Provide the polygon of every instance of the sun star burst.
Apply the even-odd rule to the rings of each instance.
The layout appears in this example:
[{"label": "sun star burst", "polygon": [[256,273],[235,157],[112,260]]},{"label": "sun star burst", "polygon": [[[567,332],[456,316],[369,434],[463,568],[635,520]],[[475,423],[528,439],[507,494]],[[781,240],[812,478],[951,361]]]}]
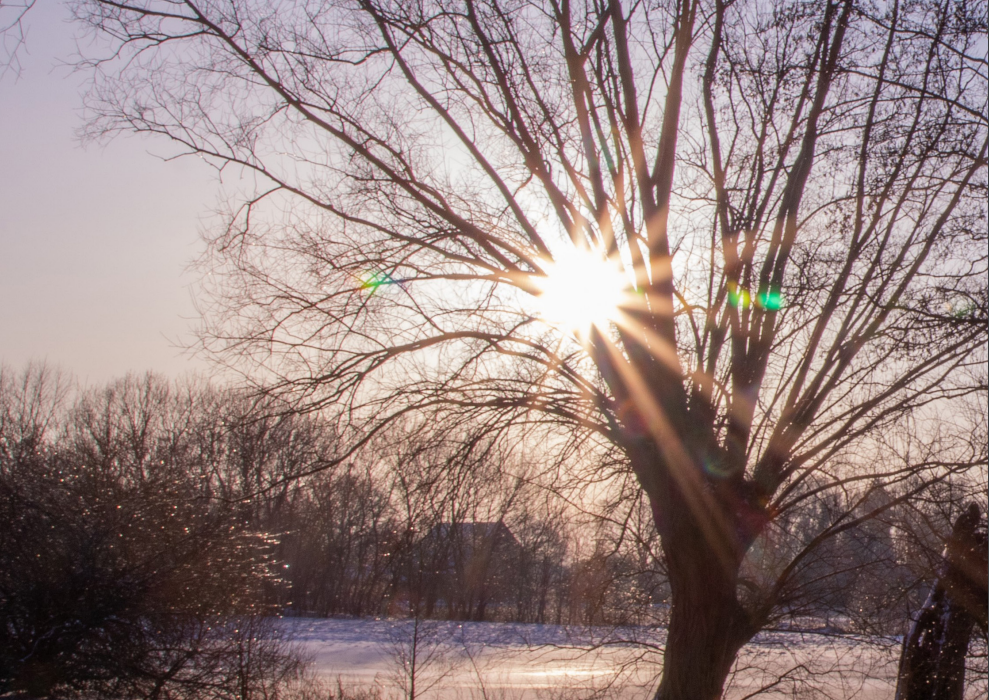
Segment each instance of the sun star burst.
[{"label": "sun star burst", "polygon": [[594,327],[605,329],[613,322],[617,321],[629,284],[620,266],[595,252],[582,250],[573,250],[544,265],[546,275],[536,279],[537,293],[536,299],[538,315],[546,322],[568,332],[584,334]]}]

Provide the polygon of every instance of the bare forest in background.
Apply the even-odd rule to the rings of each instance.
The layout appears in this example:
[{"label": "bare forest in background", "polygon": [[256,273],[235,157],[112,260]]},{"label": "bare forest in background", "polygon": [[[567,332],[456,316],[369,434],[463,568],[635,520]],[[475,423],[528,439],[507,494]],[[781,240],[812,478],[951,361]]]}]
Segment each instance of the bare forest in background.
[{"label": "bare forest in background", "polygon": [[[291,615],[405,616],[412,613],[440,619],[513,621],[573,625],[662,624],[668,615],[669,589],[654,527],[638,491],[600,484],[578,494],[536,464],[528,464],[487,441],[411,425],[396,426],[359,456],[328,468],[338,448],[333,423],[235,388],[218,388],[199,380],[170,381],[154,375],[129,376],[100,387],[77,390],[67,376],[40,364],[19,372],[5,369],[0,377],[0,494],[3,501],[0,553],[6,562],[3,591],[61,584],[78,562],[58,559],[52,543],[74,548],[80,559],[122,556],[127,561],[77,585],[129,585],[130,566],[171,566],[149,554],[174,549],[181,588],[201,585],[196,575],[252,581],[244,600],[226,600],[215,612],[259,611]],[[953,516],[971,499],[985,501],[984,485],[961,479],[944,483],[930,498],[894,507],[859,528],[838,534],[803,562],[778,625],[900,635],[926,594]],[[797,544],[765,538],[746,561],[747,574],[766,577],[817,535],[852,512],[866,512],[887,505],[897,493],[867,485],[841,499],[821,500],[783,524]],[[25,503],[47,515],[51,533],[20,519]],[[163,521],[171,524],[162,534],[153,531]]]}]

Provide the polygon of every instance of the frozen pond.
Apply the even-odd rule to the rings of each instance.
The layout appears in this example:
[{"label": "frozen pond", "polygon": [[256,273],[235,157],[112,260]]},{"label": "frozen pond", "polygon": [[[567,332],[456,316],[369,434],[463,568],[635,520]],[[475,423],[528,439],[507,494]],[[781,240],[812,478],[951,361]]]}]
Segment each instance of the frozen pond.
[{"label": "frozen pond", "polygon": [[[573,699],[599,695],[618,698],[647,698],[657,683],[665,632],[657,628],[577,629],[554,626],[495,623],[422,622],[418,628],[409,620],[298,619],[284,619],[285,628],[313,661],[316,672],[335,683],[338,678],[345,687],[379,688],[383,697],[400,697],[412,674],[414,650],[417,695],[440,699]],[[731,700],[759,697],[766,700],[825,699],[892,700],[899,649],[897,640],[794,632],[765,632],[744,648],[728,686],[726,697]],[[966,696],[973,699],[987,696],[983,676],[970,681]]]}]

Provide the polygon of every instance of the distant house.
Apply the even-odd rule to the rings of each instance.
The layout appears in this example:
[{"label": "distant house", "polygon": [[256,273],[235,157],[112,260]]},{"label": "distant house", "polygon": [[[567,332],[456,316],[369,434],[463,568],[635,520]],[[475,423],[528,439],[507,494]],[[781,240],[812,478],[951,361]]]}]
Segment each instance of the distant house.
[{"label": "distant house", "polygon": [[513,564],[519,558],[521,546],[509,528],[501,520],[496,522],[442,523],[435,525],[421,540],[419,550],[420,587],[425,615],[431,616],[445,612],[450,619],[484,620],[495,608],[508,602],[509,583]]}]

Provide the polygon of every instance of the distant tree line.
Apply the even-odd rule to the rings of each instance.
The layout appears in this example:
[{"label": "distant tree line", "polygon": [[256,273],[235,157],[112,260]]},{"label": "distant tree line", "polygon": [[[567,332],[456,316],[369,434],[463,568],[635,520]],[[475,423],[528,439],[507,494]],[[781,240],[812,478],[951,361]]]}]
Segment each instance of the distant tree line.
[{"label": "distant tree line", "polygon": [[[81,689],[113,686],[117,692],[152,695],[156,683],[204,689],[250,677],[250,662],[287,675],[293,666],[272,637],[259,633],[269,615],[378,615],[569,624],[646,624],[666,621],[669,588],[648,504],[635,488],[586,484],[582,495],[560,489],[539,465],[524,463],[493,440],[427,423],[401,424],[369,441],[366,451],[346,461],[338,460],[336,427],[316,414],[302,414],[274,400],[196,380],[172,382],[154,375],[133,376],[81,391],[52,369],[35,365],[21,373],[2,371],[0,385],[0,685],[42,694],[69,682]],[[947,481],[930,492],[930,500],[889,508],[897,494],[875,484],[819,498],[777,520],[751,548],[740,581],[754,590],[772,580],[784,580],[787,605],[777,623],[816,619],[858,631],[901,632],[926,591],[956,504],[971,496],[971,489]]]}]

